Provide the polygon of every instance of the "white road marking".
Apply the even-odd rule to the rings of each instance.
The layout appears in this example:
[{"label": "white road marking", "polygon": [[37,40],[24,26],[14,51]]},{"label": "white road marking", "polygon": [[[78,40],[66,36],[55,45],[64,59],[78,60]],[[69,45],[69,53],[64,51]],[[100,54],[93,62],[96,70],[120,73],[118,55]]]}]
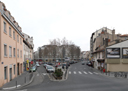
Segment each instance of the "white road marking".
[{"label": "white road marking", "polygon": [[89,72],[88,73],[92,74],[94,73]]},{"label": "white road marking", "polygon": [[[14,87],[3,88],[4,90],[8,89],[12,89],[17,87],[16,86],[12,86]],[[17,86],[18,87],[22,86],[21,85],[17,85]]]},{"label": "white road marking", "polygon": [[83,74],[80,72],[79,70],[79,74]]},{"label": "white road marking", "polygon": [[84,71],[84,74],[86,74],[88,73]]},{"label": "white road marking", "polygon": [[25,90],[16,90],[19,91],[27,91],[27,89],[23,89]]},{"label": "white road marking", "polygon": [[69,73],[70,74],[71,74],[70,70]]},{"label": "white road marking", "polygon": [[43,75],[47,75],[47,73],[43,73]]},{"label": "white road marking", "polygon": [[75,74],[76,74],[75,70],[74,73]]},{"label": "white road marking", "polygon": [[94,72],[93,73],[97,74],[99,73]]}]

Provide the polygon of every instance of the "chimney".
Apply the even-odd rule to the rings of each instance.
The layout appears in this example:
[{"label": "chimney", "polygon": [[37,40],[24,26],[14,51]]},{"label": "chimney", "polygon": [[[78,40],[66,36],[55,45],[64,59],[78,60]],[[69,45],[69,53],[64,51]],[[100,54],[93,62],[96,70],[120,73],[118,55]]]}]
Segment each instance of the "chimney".
[{"label": "chimney", "polygon": [[115,29],[113,29],[112,32],[112,41],[115,40]]}]

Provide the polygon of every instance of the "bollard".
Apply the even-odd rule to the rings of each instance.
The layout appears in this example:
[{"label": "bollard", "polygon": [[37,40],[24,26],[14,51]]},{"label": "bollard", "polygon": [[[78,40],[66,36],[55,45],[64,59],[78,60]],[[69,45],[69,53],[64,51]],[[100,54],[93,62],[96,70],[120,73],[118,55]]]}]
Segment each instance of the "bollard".
[{"label": "bollard", "polygon": [[17,87],[17,80],[16,82],[16,89]]},{"label": "bollard", "polygon": [[25,78],[25,84],[26,82],[26,76]]}]

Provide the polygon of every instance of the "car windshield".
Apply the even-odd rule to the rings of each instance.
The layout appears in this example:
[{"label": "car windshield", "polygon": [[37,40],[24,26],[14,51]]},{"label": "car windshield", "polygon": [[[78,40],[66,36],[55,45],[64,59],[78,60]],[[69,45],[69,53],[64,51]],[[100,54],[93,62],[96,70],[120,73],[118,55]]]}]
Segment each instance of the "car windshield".
[{"label": "car windshield", "polygon": [[53,69],[53,67],[48,66],[47,68],[49,69]]}]

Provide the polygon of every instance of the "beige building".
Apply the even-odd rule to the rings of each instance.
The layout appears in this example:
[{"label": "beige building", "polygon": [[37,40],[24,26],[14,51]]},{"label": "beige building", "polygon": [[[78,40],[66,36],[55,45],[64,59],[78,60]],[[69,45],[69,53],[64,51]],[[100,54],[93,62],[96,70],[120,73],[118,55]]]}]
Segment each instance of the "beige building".
[{"label": "beige building", "polygon": [[[23,55],[24,53],[24,71],[28,71],[27,67],[28,69],[30,67],[30,63],[33,59],[33,48],[31,44],[29,44],[24,38],[23,42],[24,50]],[[28,61],[28,62],[27,63],[27,61]]]},{"label": "beige building", "polygon": [[128,72],[128,40],[124,40],[126,41],[123,41],[119,43],[114,44],[110,46],[106,47],[106,51],[107,51],[105,62],[107,65],[106,66],[106,70],[110,72]]},{"label": "beige building", "polygon": [[128,38],[127,34],[123,35],[119,34],[115,34],[115,30],[113,30],[115,29],[111,30],[113,32],[110,32],[110,29],[108,33],[108,31],[107,27],[106,29],[102,31],[99,35],[100,36],[97,36],[94,40],[92,46],[93,44],[92,50],[94,51],[91,52],[92,56],[92,60],[94,65],[94,68],[99,69],[105,68],[104,67],[105,63],[104,65],[105,60],[106,50],[105,49],[106,47],[120,42]]},{"label": "beige building", "polygon": [[6,83],[13,79],[19,75],[21,75],[22,72],[23,74],[23,36],[21,32],[22,31],[21,28],[15,20],[13,16],[11,16],[11,13],[7,10],[5,5],[3,4],[5,3],[0,2],[0,31],[1,29],[0,34],[0,87],[4,85]]}]

